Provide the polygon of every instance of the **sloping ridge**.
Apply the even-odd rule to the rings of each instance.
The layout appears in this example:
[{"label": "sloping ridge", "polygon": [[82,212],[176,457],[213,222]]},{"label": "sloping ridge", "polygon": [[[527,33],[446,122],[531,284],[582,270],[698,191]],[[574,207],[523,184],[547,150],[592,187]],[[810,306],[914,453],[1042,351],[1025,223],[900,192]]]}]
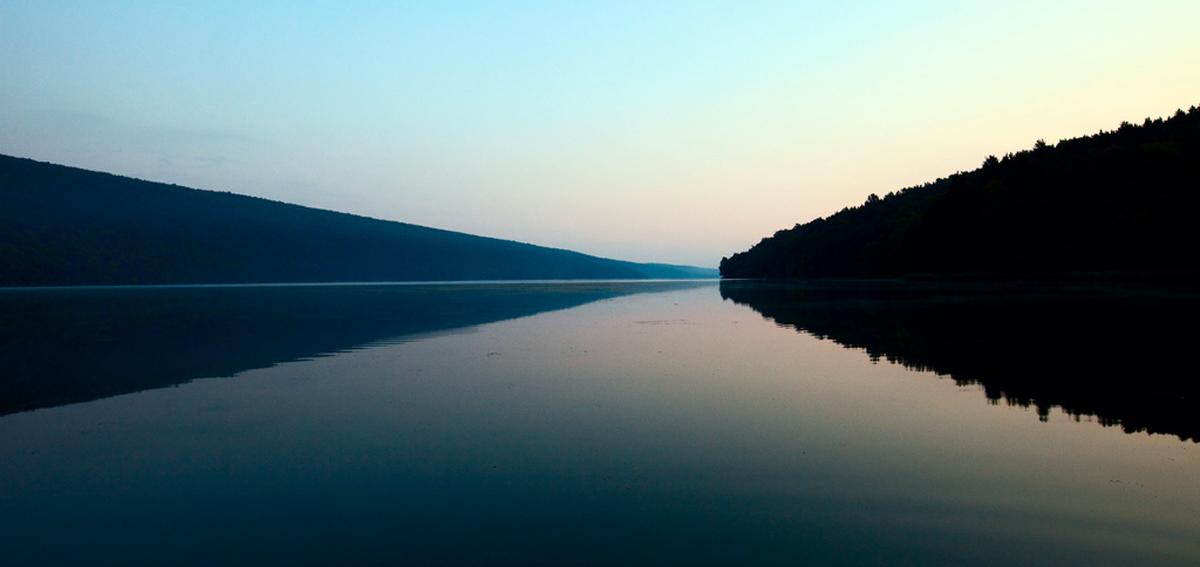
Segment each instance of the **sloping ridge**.
[{"label": "sloping ridge", "polygon": [[759,278],[882,277],[920,275],[1010,276],[1113,273],[1136,274],[1197,273],[1200,269],[1195,251],[1200,242],[1193,227],[1200,202],[1200,110],[1194,107],[1166,119],[1146,120],[1142,125],[1123,124],[1116,130],[1049,144],[1039,141],[1033,149],[986,159],[980,168],[879,197],[871,194],[864,204],[775,233],[749,249],[722,260],[720,270],[724,277]]},{"label": "sloping ridge", "polygon": [[194,189],[0,155],[0,285],[148,284],[549,279],[624,279],[714,277],[716,270],[659,264],[641,264],[596,257],[576,252],[312,208],[230,193]]}]

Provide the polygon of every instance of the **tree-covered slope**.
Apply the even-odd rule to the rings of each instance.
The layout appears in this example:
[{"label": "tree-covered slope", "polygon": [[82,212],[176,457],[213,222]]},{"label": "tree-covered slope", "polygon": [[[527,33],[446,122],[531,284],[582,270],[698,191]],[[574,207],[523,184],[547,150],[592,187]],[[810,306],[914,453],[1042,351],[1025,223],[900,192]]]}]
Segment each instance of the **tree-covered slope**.
[{"label": "tree-covered slope", "polygon": [[1122,124],[1117,130],[1063,141],[1051,146],[1039,141],[1033,149],[987,160],[977,169],[880,197],[871,195],[864,204],[775,233],[746,251],[721,260],[723,277],[782,278],[891,276],[917,274],[1009,275],[1123,271],[1195,271],[1200,265],[1195,249],[1200,240],[1193,225],[1200,199],[1200,112],[1194,107],[1166,119],[1147,120],[1141,125]]},{"label": "tree-covered slope", "polygon": [[190,189],[0,155],[0,285],[145,284],[281,282],[654,278],[715,277],[714,271],[688,267],[624,262],[568,251],[316,209],[228,193]]}]

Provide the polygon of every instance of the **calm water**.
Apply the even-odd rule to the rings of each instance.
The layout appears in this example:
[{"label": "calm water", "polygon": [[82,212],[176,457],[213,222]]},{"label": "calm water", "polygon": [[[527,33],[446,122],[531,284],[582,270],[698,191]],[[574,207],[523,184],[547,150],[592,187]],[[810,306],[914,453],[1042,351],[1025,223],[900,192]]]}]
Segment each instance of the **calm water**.
[{"label": "calm water", "polygon": [[1197,564],[1200,560],[1200,454],[1193,330],[1200,300],[1187,293],[1137,290],[919,287],[883,284],[845,287],[686,282],[553,284],[28,290],[0,291],[0,558],[3,564],[486,563]]}]

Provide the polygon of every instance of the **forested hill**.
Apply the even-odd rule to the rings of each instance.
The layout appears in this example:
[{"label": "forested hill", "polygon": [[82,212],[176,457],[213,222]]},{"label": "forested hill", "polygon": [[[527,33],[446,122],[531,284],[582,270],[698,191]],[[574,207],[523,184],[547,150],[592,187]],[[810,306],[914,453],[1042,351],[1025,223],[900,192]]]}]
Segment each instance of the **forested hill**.
[{"label": "forested hill", "polygon": [[316,209],[228,193],[191,189],[0,155],[0,285],[159,284],[210,283],[554,279],[617,279],[715,277],[714,269],[624,262],[568,251]]},{"label": "forested hill", "polygon": [[1165,119],[1147,120],[1141,125],[1122,124],[1118,129],[1048,145],[1040,140],[1032,149],[1000,158],[988,157],[980,168],[883,196],[871,195],[864,204],[775,233],[748,250],[721,261],[721,276],[761,278],[873,277],[924,274],[1015,275],[1075,272],[1193,272],[1200,268],[1199,239],[1195,225],[1200,203],[1200,112],[1194,107]]}]

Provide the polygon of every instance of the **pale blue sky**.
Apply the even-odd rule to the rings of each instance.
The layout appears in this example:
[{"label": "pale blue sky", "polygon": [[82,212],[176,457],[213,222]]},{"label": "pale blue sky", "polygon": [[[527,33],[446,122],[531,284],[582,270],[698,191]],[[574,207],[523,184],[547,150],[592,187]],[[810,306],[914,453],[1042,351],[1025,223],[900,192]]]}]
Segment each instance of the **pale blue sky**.
[{"label": "pale blue sky", "polygon": [[710,265],[776,230],[859,202],[870,192],[882,193],[976,166],[985,155],[1022,149],[1040,137],[1052,141],[1200,103],[1200,2],[599,2],[439,2],[402,4],[386,2],[70,2],[0,0],[0,152],[189,186],[235,192],[628,259]]}]

